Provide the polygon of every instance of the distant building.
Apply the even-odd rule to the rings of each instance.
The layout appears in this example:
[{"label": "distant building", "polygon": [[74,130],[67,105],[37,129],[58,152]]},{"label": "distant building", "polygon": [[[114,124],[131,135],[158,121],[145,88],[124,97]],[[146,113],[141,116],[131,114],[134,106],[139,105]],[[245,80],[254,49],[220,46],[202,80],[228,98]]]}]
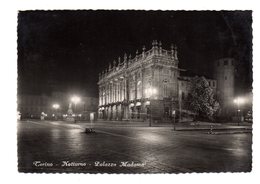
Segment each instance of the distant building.
[{"label": "distant building", "polygon": [[25,117],[35,118],[39,118],[41,114],[41,112],[49,113],[50,109],[49,107],[50,105],[50,99],[48,96],[44,95],[19,95],[17,99],[18,110],[21,114],[22,118]]},{"label": "distant building", "polygon": [[[170,50],[163,49],[161,43],[155,40],[152,44],[152,48],[147,51],[144,46],[140,55],[137,50],[135,58],[133,58],[125,54],[123,59],[118,58],[118,62],[114,61],[113,65],[109,64],[109,68],[102,72],[99,76],[99,105],[98,114],[100,119],[111,120],[145,120],[150,118],[151,115],[153,119],[162,119],[166,120],[172,117],[173,114],[181,111],[181,104],[188,96],[190,88],[190,82],[193,76],[185,76],[186,72],[178,67],[179,62],[178,58],[177,47],[172,45]],[[217,81],[214,79],[207,79],[215,94],[217,90]]]},{"label": "distant building", "polygon": [[[66,117],[70,101],[71,96],[66,93],[62,92],[55,92],[50,95],[51,96],[41,95],[18,95],[17,100],[17,105],[18,105],[17,109],[21,114],[21,118],[34,118],[39,119],[42,113],[46,114],[48,116],[45,118],[50,119],[54,117],[54,116],[58,116],[59,118]],[[98,100],[97,98],[83,96],[80,101],[76,106],[72,104],[73,113],[74,113],[80,116],[80,119],[89,120],[90,113],[96,113],[97,112]],[[53,105],[55,104],[59,104],[59,108],[54,110]]]}]

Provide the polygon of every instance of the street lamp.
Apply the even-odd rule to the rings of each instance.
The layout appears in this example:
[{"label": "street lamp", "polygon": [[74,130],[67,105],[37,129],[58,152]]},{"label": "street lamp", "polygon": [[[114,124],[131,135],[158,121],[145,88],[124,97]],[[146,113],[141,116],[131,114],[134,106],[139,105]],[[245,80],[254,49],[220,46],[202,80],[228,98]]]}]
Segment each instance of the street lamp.
[{"label": "street lamp", "polygon": [[238,126],[240,121],[239,117],[240,119],[239,112],[241,111],[240,106],[244,103],[244,99],[240,97],[236,97],[238,98],[234,99],[233,103],[234,101],[234,105],[235,103],[237,107],[237,112],[238,124]]},{"label": "street lamp", "polygon": [[173,121],[173,128],[174,132],[176,129],[175,125],[175,121],[176,111],[174,110],[172,111]]},{"label": "street lamp", "polygon": [[60,107],[60,105],[58,104],[53,104],[52,106],[55,110],[55,120],[57,117],[57,111]]},{"label": "street lamp", "polygon": [[150,102],[150,118],[149,125],[151,128],[152,124],[152,105],[151,100],[153,96],[157,94],[157,92],[158,92],[156,88],[151,87],[146,90],[146,91],[148,98]]},{"label": "street lamp", "polygon": [[71,98],[71,102],[74,103],[75,107],[75,113],[76,115],[76,110],[77,102],[78,104],[81,100],[80,97],[76,96],[74,96]]}]

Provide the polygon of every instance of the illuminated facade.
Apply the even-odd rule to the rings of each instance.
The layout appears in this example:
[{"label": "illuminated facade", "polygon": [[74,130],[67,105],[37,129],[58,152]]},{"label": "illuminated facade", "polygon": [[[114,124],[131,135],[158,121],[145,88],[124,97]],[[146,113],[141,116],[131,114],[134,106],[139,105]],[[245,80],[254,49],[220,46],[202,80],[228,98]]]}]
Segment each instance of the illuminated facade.
[{"label": "illuminated facade", "polygon": [[[152,43],[152,48],[146,51],[144,46],[141,53],[136,52],[136,56],[133,58],[125,54],[123,60],[119,56],[118,62],[114,61],[112,66],[110,64],[108,69],[102,72],[99,76],[99,99],[98,118],[108,120],[145,120],[151,117],[154,119],[162,119],[166,120],[171,118],[175,112],[175,114],[182,110],[182,105],[189,93],[192,76],[180,75],[186,71],[178,67],[179,62],[178,58],[177,47],[172,45],[170,50],[163,49],[161,43],[154,40]],[[217,84],[215,79],[207,79],[211,88],[216,94]]]},{"label": "illuminated facade", "polygon": [[178,107],[178,79],[180,70],[178,67],[177,47],[172,45],[170,50],[163,49],[161,43],[155,40],[152,44],[152,48],[147,52],[143,46],[142,53],[138,54],[138,50],[134,58],[125,54],[123,60],[119,57],[118,62],[114,61],[112,67],[110,64],[108,69],[100,74],[98,83],[99,87],[99,119],[116,120],[127,120],[132,119],[141,120],[145,120],[152,115],[153,119],[160,118],[170,118],[172,111]]}]

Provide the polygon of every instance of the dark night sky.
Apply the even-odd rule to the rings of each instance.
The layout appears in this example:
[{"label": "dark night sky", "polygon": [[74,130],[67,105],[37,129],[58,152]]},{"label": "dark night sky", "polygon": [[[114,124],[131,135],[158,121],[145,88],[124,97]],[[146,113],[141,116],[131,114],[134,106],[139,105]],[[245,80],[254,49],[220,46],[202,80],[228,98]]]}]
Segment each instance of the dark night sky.
[{"label": "dark night sky", "polygon": [[192,11],[188,12],[182,11],[21,11],[18,16],[18,93],[29,94],[34,94],[51,93],[52,90],[61,90],[69,92],[81,90],[85,90],[86,95],[93,96],[98,96],[97,84],[98,78],[98,73],[107,68],[108,64],[120,56],[122,58],[125,52],[134,56],[137,49],[139,49],[139,54],[143,45],[150,50],[152,40],[161,40],[164,49],[169,49],[171,43],[175,43],[178,47],[178,54],[181,68],[189,69],[201,74],[211,77],[213,66],[213,62],[217,59],[223,57],[234,57],[237,61],[237,77],[240,81],[236,86],[241,90],[245,91],[251,89],[252,77],[252,35],[251,24],[252,22],[251,11],[239,11],[231,12],[225,11],[219,12],[215,11],[197,12]]}]

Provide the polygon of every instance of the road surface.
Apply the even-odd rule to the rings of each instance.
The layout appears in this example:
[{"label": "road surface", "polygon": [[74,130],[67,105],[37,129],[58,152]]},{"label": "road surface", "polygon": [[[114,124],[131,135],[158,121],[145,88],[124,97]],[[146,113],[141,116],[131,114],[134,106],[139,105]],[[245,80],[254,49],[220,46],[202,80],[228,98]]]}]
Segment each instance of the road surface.
[{"label": "road surface", "polygon": [[29,121],[18,121],[18,170],[21,172],[56,172],[60,173],[65,172],[75,173],[79,172],[86,173],[172,173],[195,172],[246,172],[251,171],[251,162],[252,158],[251,154],[252,134],[246,133],[211,135],[204,131],[173,131],[171,127],[141,127],[119,126],[95,126],[96,134],[85,134],[83,130],[91,125],[87,124],[76,124],[59,121],[41,121],[31,120]]}]

